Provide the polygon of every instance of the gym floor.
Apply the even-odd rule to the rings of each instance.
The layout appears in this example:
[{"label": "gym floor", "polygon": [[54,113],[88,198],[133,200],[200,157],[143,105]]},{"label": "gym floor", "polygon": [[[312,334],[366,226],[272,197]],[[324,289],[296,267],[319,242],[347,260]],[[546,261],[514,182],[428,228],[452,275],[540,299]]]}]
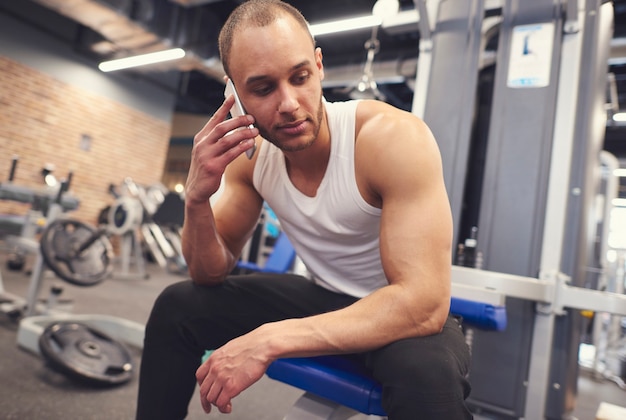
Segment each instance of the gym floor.
[{"label": "gym floor", "polygon": [[[75,419],[88,420],[133,419],[137,392],[137,375],[128,383],[112,388],[95,388],[77,384],[61,374],[46,367],[41,358],[19,348],[16,344],[17,324],[4,315],[0,314],[0,374],[2,384],[0,390],[0,415],[1,419],[38,420]],[[74,286],[47,274],[42,289],[42,297],[52,285],[62,286],[64,291],[61,297],[72,301],[72,312],[78,314],[106,314],[120,317],[144,324],[154,301],[160,291],[170,283],[185,279],[179,275],[167,273],[154,264],[147,264],[149,280],[133,276],[125,278],[116,275],[95,286],[85,288]],[[265,377],[260,381],[235,399],[232,415],[222,415],[216,410],[207,416],[202,410],[196,393],[190,406],[188,419],[275,420],[281,419],[288,409],[303,392]],[[573,418],[584,420],[594,419],[601,401],[619,405],[626,403],[626,391],[619,389],[613,382],[595,382],[582,373],[579,380],[579,392]],[[26,296],[30,277],[23,271],[9,271],[6,267],[6,253],[0,251],[0,269],[6,292],[22,297]],[[139,349],[131,349],[136,368],[140,362],[141,353]]]}]

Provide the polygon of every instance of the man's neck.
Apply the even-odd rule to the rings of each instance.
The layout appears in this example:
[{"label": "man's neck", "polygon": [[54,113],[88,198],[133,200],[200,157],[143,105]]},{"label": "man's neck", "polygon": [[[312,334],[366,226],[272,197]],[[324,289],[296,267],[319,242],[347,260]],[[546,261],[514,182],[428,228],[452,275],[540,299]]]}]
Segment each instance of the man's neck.
[{"label": "man's neck", "polygon": [[304,194],[311,197],[316,195],[317,189],[325,175],[330,157],[331,143],[330,133],[326,114],[324,111],[324,116],[321,124],[320,131],[315,141],[307,148],[303,150],[295,152],[284,152],[286,166],[289,177],[294,186]]}]

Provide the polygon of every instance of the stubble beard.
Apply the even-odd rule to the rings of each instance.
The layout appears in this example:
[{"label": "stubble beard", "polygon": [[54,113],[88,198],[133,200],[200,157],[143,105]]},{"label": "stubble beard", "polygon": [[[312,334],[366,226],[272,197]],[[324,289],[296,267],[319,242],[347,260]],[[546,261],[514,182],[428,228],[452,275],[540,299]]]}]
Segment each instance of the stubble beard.
[{"label": "stubble beard", "polygon": [[263,127],[258,126],[260,135],[281,150],[285,152],[297,152],[309,148],[317,139],[320,131],[324,113],[323,112],[322,96],[320,96],[317,115],[315,120],[308,120],[313,122],[313,132],[310,138],[304,143],[300,143],[292,146],[287,144],[282,143],[276,139]]}]

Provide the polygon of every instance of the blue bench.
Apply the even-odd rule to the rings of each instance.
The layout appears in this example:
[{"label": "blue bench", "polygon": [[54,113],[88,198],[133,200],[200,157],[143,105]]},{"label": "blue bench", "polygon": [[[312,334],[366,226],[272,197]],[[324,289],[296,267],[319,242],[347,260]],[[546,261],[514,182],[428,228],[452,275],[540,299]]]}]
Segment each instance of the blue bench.
[{"label": "blue bench", "polygon": [[[271,378],[306,391],[283,420],[307,418],[331,419],[336,420],[349,418],[358,413],[380,416],[386,416],[381,404],[382,392],[381,385],[367,373],[363,366],[343,356],[323,356],[319,357],[279,359],[272,363],[266,373]],[[462,317],[463,325],[486,330],[501,331],[507,327],[506,307],[452,297],[450,311],[454,315]],[[286,236],[281,233],[277,240],[274,250],[263,267],[247,263],[239,263],[240,268],[256,271],[281,273],[288,271],[294,261],[296,254]]]},{"label": "blue bench", "polygon": [[[347,358],[340,356],[324,356],[322,357],[279,359],[271,364],[267,371],[267,375],[271,378],[306,391],[303,398],[320,397],[327,401],[304,404],[307,408],[307,414],[313,416],[312,411],[318,413],[320,419],[332,417],[327,414],[333,412],[333,418],[338,418],[333,411],[342,407],[347,407],[355,411],[345,415],[346,419],[357,412],[371,415],[386,416],[381,404],[382,386],[366,372],[363,367]],[[507,320],[505,307],[467,300],[453,297],[451,301],[451,313],[462,317],[464,325],[487,330],[501,331],[505,329]],[[294,413],[292,418],[297,419],[299,415]],[[304,408],[297,408],[299,414]]]},{"label": "blue bench", "polygon": [[244,272],[286,273],[292,266],[296,257],[295,251],[289,240],[285,234],[281,233],[277,238],[272,251],[262,267],[254,262],[238,261],[237,266],[238,269]]}]

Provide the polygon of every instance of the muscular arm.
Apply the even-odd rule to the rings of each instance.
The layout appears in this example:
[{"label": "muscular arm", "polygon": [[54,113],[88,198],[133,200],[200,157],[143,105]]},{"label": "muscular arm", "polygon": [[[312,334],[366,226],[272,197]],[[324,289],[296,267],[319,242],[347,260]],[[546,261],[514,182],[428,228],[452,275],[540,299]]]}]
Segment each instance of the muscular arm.
[{"label": "muscular arm", "polygon": [[[192,279],[198,284],[218,284],[232,270],[244,244],[259,218],[262,201],[251,184],[252,163],[240,154],[252,145],[243,141],[258,134],[256,129],[245,129],[228,134],[231,130],[251,123],[250,116],[224,121],[234,100],[230,97],[195,137],[189,173],[186,184],[185,215],[182,236],[183,253]],[[225,183],[223,193],[213,209],[209,200],[219,187],[224,173]]]},{"label": "muscular arm", "polygon": [[[281,357],[354,352],[377,348],[402,338],[428,335],[439,332],[446,320],[449,309],[452,223],[448,200],[443,181],[440,155],[434,138],[424,123],[413,116],[378,103],[365,103],[360,106],[360,112],[365,114],[365,121],[358,135],[356,162],[357,177],[361,179],[361,192],[367,200],[382,207],[380,242],[380,249],[383,266],[389,284],[345,309],[305,319],[285,321],[264,327],[266,337],[278,336],[276,348],[269,349]],[[294,334],[294,339],[286,339],[287,334]]]},{"label": "muscular arm", "polygon": [[382,207],[380,246],[383,265],[389,284],[350,306],[340,310],[302,319],[292,319],[264,325],[248,334],[234,340],[214,353],[210,360],[197,371],[206,410],[209,401],[224,411],[230,411],[230,399],[261,377],[269,364],[277,358],[358,352],[380,347],[403,338],[434,334],[441,330],[449,311],[452,221],[448,201],[443,182],[440,155],[432,134],[424,124],[412,115],[395,110],[383,104],[366,103],[359,106],[360,131],[357,138],[356,169],[361,192],[369,202]]}]

